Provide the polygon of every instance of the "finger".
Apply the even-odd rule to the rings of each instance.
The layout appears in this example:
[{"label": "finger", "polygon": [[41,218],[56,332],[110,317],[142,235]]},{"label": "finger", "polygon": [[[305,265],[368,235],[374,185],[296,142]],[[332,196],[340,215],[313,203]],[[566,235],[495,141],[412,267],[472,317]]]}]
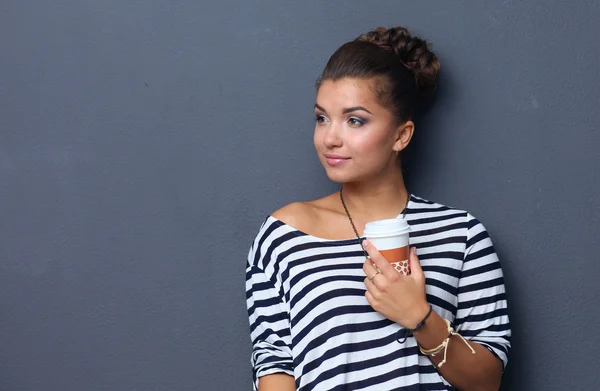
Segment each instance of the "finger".
[{"label": "finger", "polygon": [[380,253],[370,241],[364,239],[363,246],[369,255],[371,259],[375,264],[375,267],[379,269],[385,275],[390,276],[392,272],[396,273],[395,269],[388,262]]},{"label": "finger", "polygon": [[365,296],[369,304],[370,304],[372,308],[375,302],[373,295],[368,291],[366,291]]},{"label": "finger", "polygon": [[422,268],[421,269],[420,261],[416,253],[416,247],[412,247],[410,250],[409,257],[409,264],[411,272],[411,276],[412,275],[419,277],[424,274],[423,273]]},{"label": "finger", "polygon": [[385,277],[379,272],[375,271],[372,273],[367,275],[367,276],[364,281],[366,287],[369,292],[373,295],[377,295],[380,290],[378,285],[376,284],[381,284],[383,279],[385,279]]},{"label": "finger", "polygon": [[372,298],[372,302],[377,300],[381,297],[383,293],[377,285],[379,281],[379,284],[385,278],[382,274],[378,273],[373,279],[366,278],[365,281],[365,285],[367,289],[367,291],[373,299]]},{"label": "finger", "polygon": [[366,259],[363,265],[363,270],[366,276],[371,276],[376,272],[379,270],[374,264],[372,260],[370,259]]}]

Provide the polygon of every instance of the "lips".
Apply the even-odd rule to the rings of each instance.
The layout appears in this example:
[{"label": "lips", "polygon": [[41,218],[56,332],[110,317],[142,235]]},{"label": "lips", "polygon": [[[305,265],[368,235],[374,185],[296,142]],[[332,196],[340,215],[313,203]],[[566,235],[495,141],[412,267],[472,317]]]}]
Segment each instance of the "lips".
[{"label": "lips", "polygon": [[343,164],[347,162],[350,158],[335,154],[326,154],[324,155],[328,164],[332,166],[338,166]]}]

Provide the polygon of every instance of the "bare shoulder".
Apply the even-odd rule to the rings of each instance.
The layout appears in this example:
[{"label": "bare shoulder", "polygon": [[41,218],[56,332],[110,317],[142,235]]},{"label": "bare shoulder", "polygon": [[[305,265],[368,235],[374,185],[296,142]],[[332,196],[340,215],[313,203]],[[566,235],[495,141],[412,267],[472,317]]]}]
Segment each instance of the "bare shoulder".
[{"label": "bare shoulder", "polygon": [[303,202],[293,202],[277,210],[271,214],[273,217],[296,229],[306,232],[315,232],[315,226],[328,217],[326,216],[333,211],[331,210],[332,204],[329,196],[315,200]]},{"label": "bare shoulder", "polygon": [[293,202],[277,210],[271,214],[273,217],[285,223],[290,226],[300,229],[306,228],[306,224],[314,217],[315,209],[311,207],[310,202]]}]

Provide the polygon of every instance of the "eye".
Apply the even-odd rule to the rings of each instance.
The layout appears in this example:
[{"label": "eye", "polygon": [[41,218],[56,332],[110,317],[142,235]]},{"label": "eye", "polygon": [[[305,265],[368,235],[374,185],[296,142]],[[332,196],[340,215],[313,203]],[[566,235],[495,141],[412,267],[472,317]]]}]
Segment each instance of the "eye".
[{"label": "eye", "polygon": [[318,123],[322,123],[326,121],[327,120],[325,116],[321,115],[316,115],[316,122]]},{"label": "eye", "polygon": [[365,124],[367,121],[361,119],[356,117],[351,117],[348,119],[348,123],[352,126],[355,127],[359,127]]}]

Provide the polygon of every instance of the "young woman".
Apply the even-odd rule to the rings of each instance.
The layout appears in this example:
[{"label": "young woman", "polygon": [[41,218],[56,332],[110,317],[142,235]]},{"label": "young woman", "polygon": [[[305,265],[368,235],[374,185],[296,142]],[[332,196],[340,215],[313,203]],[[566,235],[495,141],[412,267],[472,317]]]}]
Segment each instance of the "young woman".
[{"label": "young woman", "polygon": [[[312,390],[498,390],[510,347],[510,331],[502,271],[491,241],[483,225],[469,213],[428,201],[411,194],[405,186],[399,157],[411,140],[415,130],[414,115],[432,99],[440,62],[424,40],[412,36],[404,27],[390,28],[379,28],[343,45],[332,55],[317,84],[315,115],[314,146],[329,178],[341,185],[340,191],[320,199],[287,205],[266,218],[250,250],[246,272],[247,303],[253,347],[252,360],[255,389],[262,391]],[[360,236],[367,222],[395,217],[405,218],[411,227],[409,263],[412,273],[406,276],[397,272],[373,245]]]}]

